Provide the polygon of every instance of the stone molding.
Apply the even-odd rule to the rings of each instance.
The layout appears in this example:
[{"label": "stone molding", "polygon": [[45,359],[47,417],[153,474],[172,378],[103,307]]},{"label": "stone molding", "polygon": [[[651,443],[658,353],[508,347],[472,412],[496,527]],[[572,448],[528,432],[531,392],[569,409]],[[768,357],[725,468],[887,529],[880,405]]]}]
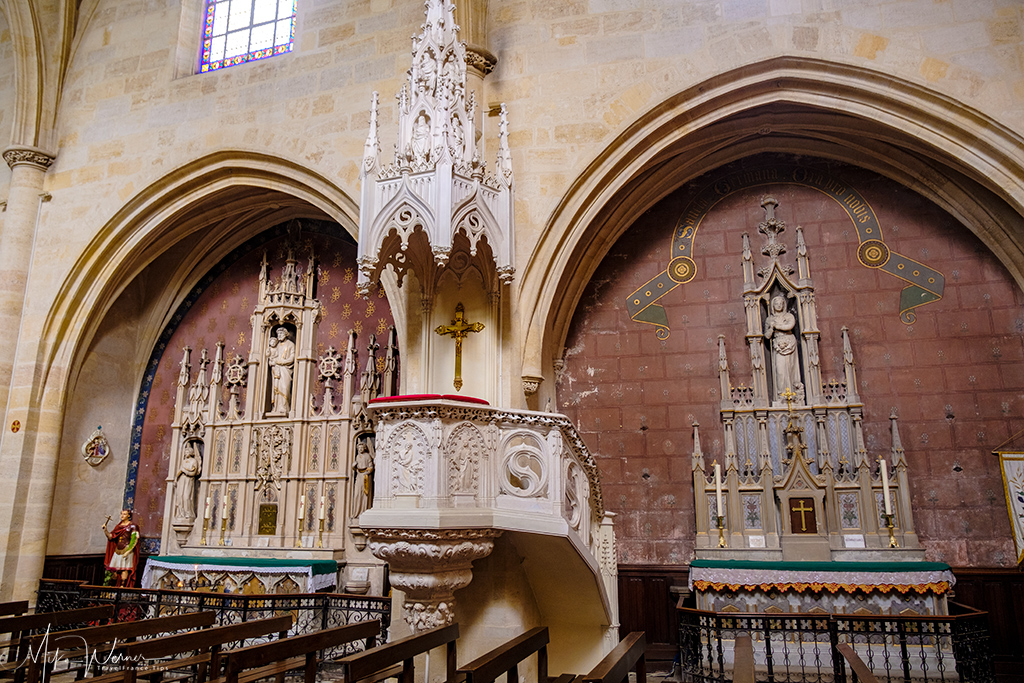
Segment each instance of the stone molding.
[{"label": "stone molding", "polygon": [[29,165],[39,169],[45,172],[55,161],[57,155],[38,148],[27,146],[10,146],[4,150],[2,154],[3,158],[11,169],[19,165]]}]

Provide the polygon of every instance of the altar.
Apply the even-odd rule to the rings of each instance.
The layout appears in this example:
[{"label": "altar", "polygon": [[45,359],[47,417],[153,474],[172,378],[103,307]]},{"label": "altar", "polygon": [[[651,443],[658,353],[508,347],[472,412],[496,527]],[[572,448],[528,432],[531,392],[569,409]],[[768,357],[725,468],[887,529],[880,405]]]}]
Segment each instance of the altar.
[{"label": "altar", "polygon": [[141,585],[146,589],[208,590],[216,592],[254,594],[272,593],[276,594],[311,593],[336,587],[339,564],[336,560],[273,557],[154,556],[148,559],[142,576]]},{"label": "altar", "polygon": [[949,566],[939,562],[910,561],[890,562],[802,562],[731,560],[695,560],[691,563],[689,587],[697,595],[697,609],[718,612],[825,612],[839,614],[889,614],[943,615],[948,614],[947,597],[956,581]]}]

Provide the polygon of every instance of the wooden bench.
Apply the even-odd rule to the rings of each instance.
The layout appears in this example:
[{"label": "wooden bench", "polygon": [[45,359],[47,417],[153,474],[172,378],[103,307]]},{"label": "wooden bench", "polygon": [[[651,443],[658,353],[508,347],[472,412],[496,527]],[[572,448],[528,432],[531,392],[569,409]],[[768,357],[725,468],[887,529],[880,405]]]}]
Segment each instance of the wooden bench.
[{"label": "wooden bench", "polygon": [[0,617],[11,616],[18,616],[23,614],[28,611],[28,602],[26,599],[21,601],[16,601],[0,603]]},{"label": "wooden bench", "polygon": [[90,683],[134,683],[140,675],[154,682],[165,680],[164,672],[193,668],[194,672],[184,676],[175,676],[174,681],[194,677],[197,683],[205,682],[210,671],[220,673],[222,656],[226,654],[221,648],[228,644],[266,636],[276,633],[279,639],[285,638],[292,625],[292,616],[286,615],[276,617],[216,627],[121,645],[116,650],[116,656],[123,664],[121,670],[88,679]]},{"label": "wooden bench", "polygon": [[54,612],[0,618],[0,634],[9,634],[10,640],[3,645],[8,648],[7,661],[0,665],[0,675],[7,677],[14,676],[18,682],[23,676],[25,667],[23,665],[28,656],[29,637],[32,632],[43,631],[98,621],[105,621],[113,615],[113,607],[108,605]]},{"label": "wooden bench", "polygon": [[360,680],[369,683],[397,676],[399,683],[414,683],[414,659],[417,655],[422,654],[441,646],[446,646],[446,683],[455,683],[457,678],[456,641],[460,635],[457,623],[448,626],[436,628],[414,635],[349,656],[337,661],[341,680],[345,683],[355,683]]},{"label": "wooden bench", "polygon": [[279,683],[283,682],[284,674],[295,669],[303,669],[304,683],[315,683],[319,659],[316,653],[360,640],[365,640],[367,649],[372,648],[380,631],[380,621],[370,620],[348,625],[290,637],[269,643],[246,647],[227,653],[224,675],[210,679],[209,683],[247,683],[264,678],[275,677]]},{"label": "wooden bench", "polygon": [[590,673],[583,677],[583,683],[621,683],[627,679],[630,671],[635,669],[636,677],[636,683],[646,683],[646,641],[644,632],[632,632],[625,637],[606,655]]},{"label": "wooden bench", "polygon": [[538,627],[530,630],[506,643],[496,648],[458,669],[458,673],[465,676],[466,683],[492,683],[504,672],[507,676],[507,683],[518,683],[518,664],[534,653],[537,653],[537,669],[538,683],[548,683],[547,668],[547,645],[549,641],[548,628]]},{"label": "wooden bench", "polygon": [[[112,650],[118,642],[127,643],[143,636],[151,636],[208,627],[214,623],[218,614],[212,611],[205,611],[144,620],[89,627],[56,633],[45,633],[28,638],[29,660],[24,683],[38,683],[49,679],[54,667],[54,655],[59,652],[61,661],[86,658],[82,666],[63,669],[58,673],[80,672],[89,666],[91,660],[101,664],[106,657],[98,651],[110,643]],[[69,648],[60,648],[62,642],[70,644]],[[16,683],[21,683],[20,679],[16,679]]]}]

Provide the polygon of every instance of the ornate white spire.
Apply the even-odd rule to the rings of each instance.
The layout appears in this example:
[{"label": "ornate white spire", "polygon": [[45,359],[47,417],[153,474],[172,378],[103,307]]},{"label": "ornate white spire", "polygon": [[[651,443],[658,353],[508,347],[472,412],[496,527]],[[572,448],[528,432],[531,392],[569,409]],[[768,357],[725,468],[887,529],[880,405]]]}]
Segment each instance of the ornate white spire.
[{"label": "ornate white spire", "polygon": [[[504,104],[501,108],[496,175],[488,175],[478,152],[474,117],[476,104],[473,92],[466,87],[466,46],[458,38],[459,29],[454,20],[454,4],[445,0],[425,0],[425,20],[420,34],[412,39],[412,64],[398,96],[398,131],[393,164],[381,167],[376,92],[371,105],[370,128],[364,148],[359,249],[359,288],[365,295],[385,265],[391,265],[401,277],[407,267],[416,269],[421,280],[431,262],[436,270],[446,268],[458,235],[465,236],[465,250],[475,259],[481,242],[486,242],[494,263],[481,263],[493,283],[510,283],[514,272],[513,253],[512,165],[508,141],[508,118]],[[429,249],[410,249],[410,238],[420,230],[426,235]],[[399,238],[385,246],[385,239],[390,233]]]}]

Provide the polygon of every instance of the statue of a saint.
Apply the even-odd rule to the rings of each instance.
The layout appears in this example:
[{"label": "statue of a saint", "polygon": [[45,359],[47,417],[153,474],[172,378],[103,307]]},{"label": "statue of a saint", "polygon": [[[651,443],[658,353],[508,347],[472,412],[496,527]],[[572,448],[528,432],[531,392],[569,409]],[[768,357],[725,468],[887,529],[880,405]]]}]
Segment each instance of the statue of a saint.
[{"label": "statue of a saint", "polygon": [[195,443],[191,440],[185,442],[183,458],[175,481],[174,504],[174,518],[192,522],[196,517],[195,492],[195,485],[201,471],[201,464]]},{"label": "statue of a saint", "polygon": [[351,517],[356,518],[371,506],[372,502],[374,462],[371,444],[368,439],[362,439],[357,442],[355,459],[353,464],[354,474],[354,488],[351,509]]},{"label": "statue of a saint", "polygon": [[781,400],[781,396],[787,389],[796,394],[803,388],[800,378],[797,340],[794,330],[796,326],[795,316],[786,309],[786,302],[784,296],[778,295],[771,299],[770,312],[765,321],[765,338],[771,340],[772,354],[772,365],[774,373],[774,395],[777,400]]},{"label": "statue of a saint", "polygon": [[295,345],[287,328],[282,326],[277,328],[269,343],[268,361],[270,366],[272,380],[271,385],[272,395],[270,415],[287,415],[290,409],[293,367],[295,360]]},{"label": "statue of a saint", "polygon": [[430,150],[430,126],[426,119],[425,115],[421,113],[418,117],[414,126],[411,144],[412,153],[415,160],[421,163],[426,161]]},{"label": "statue of a saint", "polygon": [[139,554],[139,528],[132,520],[132,512],[128,508],[121,511],[119,523],[108,531],[106,527],[109,516],[102,526],[103,531],[108,540],[105,554],[104,567],[113,574],[115,586],[133,586],[135,581],[135,572],[138,564]]}]

